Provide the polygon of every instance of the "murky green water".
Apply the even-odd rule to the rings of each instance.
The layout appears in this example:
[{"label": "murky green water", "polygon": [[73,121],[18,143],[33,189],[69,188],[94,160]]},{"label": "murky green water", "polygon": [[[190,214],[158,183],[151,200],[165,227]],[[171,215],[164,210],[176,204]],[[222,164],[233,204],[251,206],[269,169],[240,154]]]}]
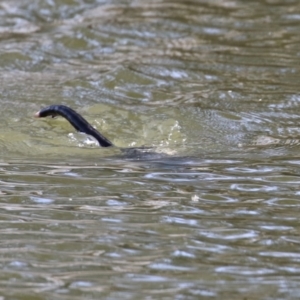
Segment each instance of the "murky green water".
[{"label": "murky green water", "polygon": [[[300,7],[298,1],[271,0],[259,1],[226,0],[186,1],[154,1],[15,0],[0,2],[0,118],[1,122],[0,143],[0,241],[0,299],[248,299],[298,299],[300,294],[300,155],[300,99],[299,95],[300,69]],[[122,156],[119,148],[101,149],[88,137],[78,133],[63,119],[34,119],[33,114],[41,108],[51,104],[66,104],[79,111],[100,131],[119,147],[152,146],[157,155],[132,159]]]}]

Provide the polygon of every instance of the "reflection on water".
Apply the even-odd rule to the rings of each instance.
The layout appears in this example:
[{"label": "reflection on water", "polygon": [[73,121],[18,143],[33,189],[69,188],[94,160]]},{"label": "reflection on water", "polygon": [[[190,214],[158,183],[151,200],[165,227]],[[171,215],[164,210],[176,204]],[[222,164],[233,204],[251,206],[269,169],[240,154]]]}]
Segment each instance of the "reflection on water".
[{"label": "reflection on water", "polygon": [[[0,73],[1,131],[0,135],[1,259],[0,287],[2,299],[142,299],[146,296],[150,299],[297,299],[299,294],[299,169],[299,69],[299,9],[297,1],[146,1],[15,1],[0,2]],[[101,150],[89,137],[78,133],[63,119],[36,120],[31,116],[42,107],[55,103],[68,105],[77,110],[118,147]],[[152,147],[156,155],[127,156],[119,149],[143,146]]]}]

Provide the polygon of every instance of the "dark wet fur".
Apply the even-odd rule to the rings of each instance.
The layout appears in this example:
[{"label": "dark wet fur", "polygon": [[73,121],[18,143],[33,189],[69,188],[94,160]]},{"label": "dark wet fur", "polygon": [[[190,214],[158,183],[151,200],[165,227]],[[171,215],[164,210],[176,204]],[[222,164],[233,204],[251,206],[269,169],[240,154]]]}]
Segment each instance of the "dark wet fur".
[{"label": "dark wet fur", "polygon": [[85,133],[94,137],[98,142],[101,147],[107,147],[114,146],[112,142],[110,141],[94,128],[85,120],[82,116],[72,109],[66,106],[62,105],[51,105],[39,111],[38,116],[39,117],[45,117],[50,116],[54,117],[58,115],[59,115],[67,119],[71,124],[77,131]]},{"label": "dark wet fur", "polygon": [[[50,116],[54,117],[59,115],[67,119],[70,123],[77,131],[93,136],[99,143],[100,147],[112,147],[115,145],[94,128],[78,113],[72,109],[66,106],[62,105],[51,105],[39,111],[36,115],[36,117],[45,117]],[[149,147],[141,146],[143,147],[127,148],[122,148],[120,149],[126,158],[131,159],[148,159],[159,158],[166,155],[159,154],[153,151],[153,148]]]},{"label": "dark wet fur", "polygon": [[152,147],[140,146],[142,147],[128,148],[121,148],[122,153],[123,153],[125,158],[129,159],[140,160],[146,160],[157,159],[166,156],[166,154],[158,153],[154,151],[153,147]]}]

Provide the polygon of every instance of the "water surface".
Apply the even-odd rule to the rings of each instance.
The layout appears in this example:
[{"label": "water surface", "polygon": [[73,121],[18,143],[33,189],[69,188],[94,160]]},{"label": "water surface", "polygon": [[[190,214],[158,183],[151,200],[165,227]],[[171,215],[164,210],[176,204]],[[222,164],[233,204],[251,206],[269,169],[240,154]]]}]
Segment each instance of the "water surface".
[{"label": "water surface", "polygon": [[[298,299],[300,291],[299,154],[300,129],[299,102],[299,50],[300,14],[298,1],[220,1],[81,1],[39,1],[16,0],[0,2],[0,76],[1,130],[0,137],[1,257],[0,291],[2,299],[291,299]],[[100,150],[92,139],[78,133],[63,119],[33,119],[33,113],[49,104],[65,104],[78,111],[118,147]],[[123,157],[119,147],[151,146],[158,155],[134,158]]]}]

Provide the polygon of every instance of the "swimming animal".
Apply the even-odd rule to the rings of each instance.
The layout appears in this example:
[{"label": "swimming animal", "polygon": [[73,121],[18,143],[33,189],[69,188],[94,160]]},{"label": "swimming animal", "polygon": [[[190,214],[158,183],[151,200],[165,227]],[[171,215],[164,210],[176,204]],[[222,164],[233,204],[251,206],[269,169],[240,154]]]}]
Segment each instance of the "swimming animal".
[{"label": "swimming animal", "polygon": [[[104,136],[98,131],[85,119],[78,113],[74,110],[67,106],[63,105],[51,105],[44,108],[37,112],[34,116],[38,118],[41,118],[49,116],[55,117],[57,116],[61,116],[68,120],[73,127],[78,131],[94,137],[98,142],[100,147],[113,147],[115,146],[109,139]],[[142,147],[126,148],[120,148],[121,152],[125,154],[126,158],[139,159],[148,159],[159,158],[165,155],[158,153],[154,151],[152,147],[140,146]]]},{"label": "swimming animal", "polygon": [[114,146],[112,142],[104,136],[98,131],[85,119],[78,113],[74,110],[67,106],[61,105],[51,105],[46,107],[35,113],[34,117],[40,118],[50,116],[54,117],[59,115],[63,117],[68,120],[73,127],[78,131],[93,136],[98,142],[100,147],[109,147]]}]

